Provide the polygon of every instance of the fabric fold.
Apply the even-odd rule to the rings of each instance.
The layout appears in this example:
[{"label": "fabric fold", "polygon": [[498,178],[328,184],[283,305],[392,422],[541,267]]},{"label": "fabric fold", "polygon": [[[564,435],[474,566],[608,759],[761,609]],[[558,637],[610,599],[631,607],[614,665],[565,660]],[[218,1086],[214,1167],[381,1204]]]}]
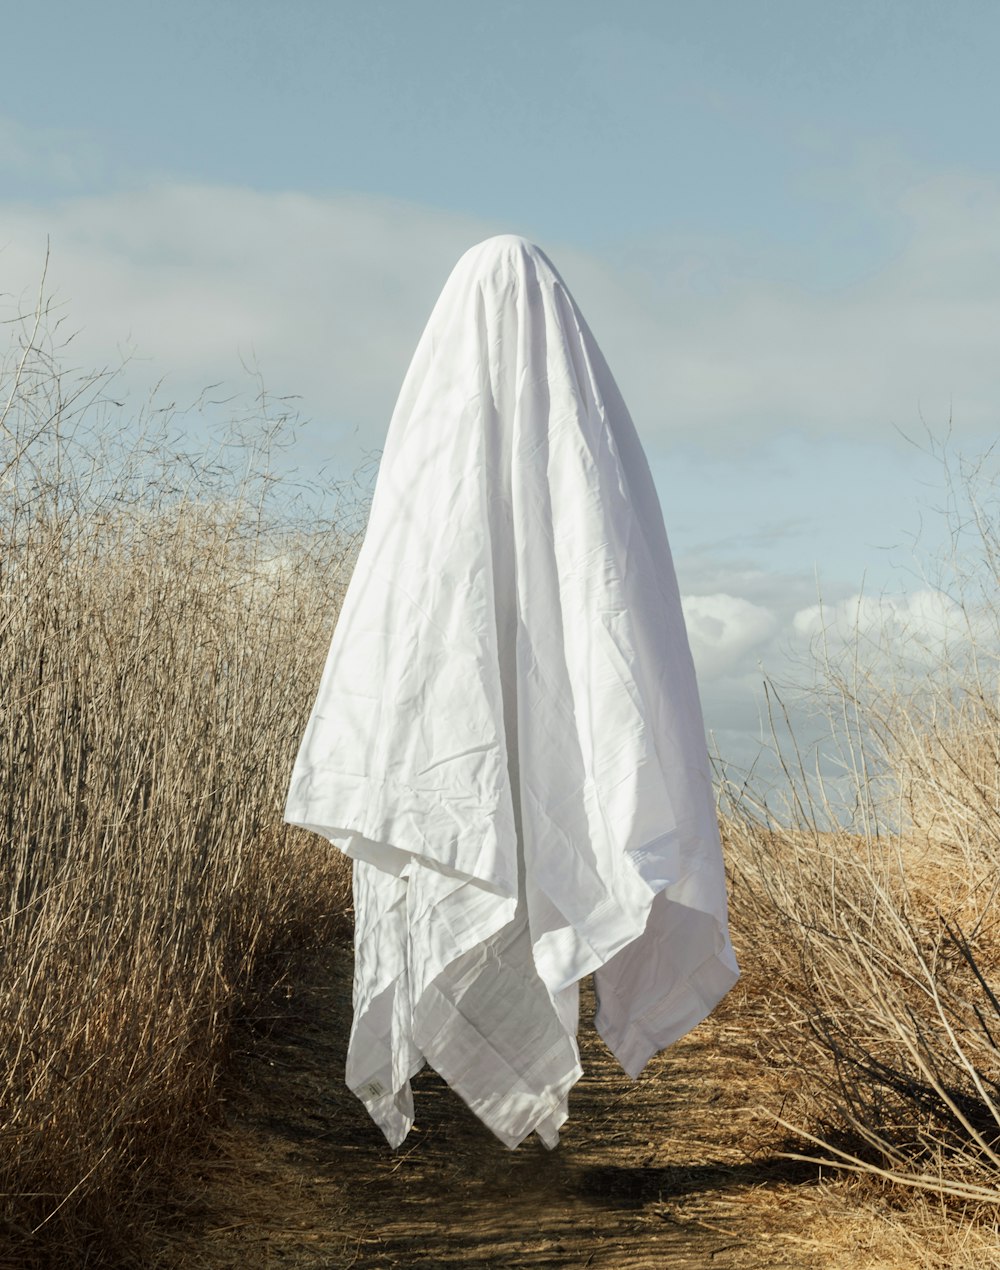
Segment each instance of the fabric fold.
[{"label": "fabric fold", "polygon": [[727,928],[724,870],[696,681],[660,506],[638,438],[607,365],[565,285],[543,252],[519,237],[502,235],[470,249],[452,272],[419,343],[390,424],[367,531],[292,776],[285,819],[320,832],[355,861],[355,1008],[346,1079],[394,1146],[412,1125],[411,1077],[428,1061],[506,1145],[515,1146],[533,1131],[553,1147],[580,1067],[576,1036],[579,980],[593,972],[600,1003],[596,1024],[629,1075],[705,1017],[738,977]]}]

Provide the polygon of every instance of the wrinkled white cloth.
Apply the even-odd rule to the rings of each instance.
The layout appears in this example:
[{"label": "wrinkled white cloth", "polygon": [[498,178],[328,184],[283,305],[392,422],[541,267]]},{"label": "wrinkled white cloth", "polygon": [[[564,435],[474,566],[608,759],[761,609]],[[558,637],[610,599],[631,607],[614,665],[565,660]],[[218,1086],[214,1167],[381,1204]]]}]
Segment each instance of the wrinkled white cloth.
[{"label": "wrinkled white cloth", "polygon": [[410,1078],[428,1061],[502,1141],[512,1148],[533,1131],[554,1147],[580,1067],[577,1035],[579,979],[594,971],[600,1034],[630,1075],[705,1017],[739,976],[728,935],[724,871],[701,712],[677,587],[658,499],[633,424],[595,341],[558,273],[541,250],[517,236],[500,236],[470,249],[453,270],[420,340],[391,420],[365,537],[291,780],[285,819],[323,834],[354,860],[355,942],[354,1021],[348,1048],[347,1082],[395,1147],[414,1122]]}]

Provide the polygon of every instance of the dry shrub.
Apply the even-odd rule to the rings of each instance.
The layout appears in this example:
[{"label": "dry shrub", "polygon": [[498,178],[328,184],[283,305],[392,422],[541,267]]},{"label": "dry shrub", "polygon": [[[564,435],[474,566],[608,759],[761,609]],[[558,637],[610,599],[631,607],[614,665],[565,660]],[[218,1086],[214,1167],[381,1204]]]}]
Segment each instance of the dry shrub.
[{"label": "dry shrub", "polygon": [[[1000,517],[994,515],[996,485],[983,489],[970,480],[963,487],[967,515],[959,517],[949,568],[937,584],[948,591],[947,623],[934,632],[855,630],[853,640],[821,642],[813,700],[822,703],[828,725],[816,759],[798,752],[774,685],[769,686],[781,779],[766,792],[758,782],[730,780],[724,789],[727,844],[733,867],[733,913],[738,926],[767,964],[771,1023],[763,1043],[787,1066],[788,1098],[779,1118],[804,1139],[803,1155],[944,1199],[953,1212],[995,1212],[1000,1200],[1000,948],[997,895],[1000,884],[1000,713],[998,699]],[[959,552],[961,535],[972,525],[979,550]]]},{"label": "dry shrub", "polygon": [[912,713],[900,723],[899,735],[893,738],[892,751],[905,818],[911,834],[952,854],[957,849],[972,860],[985,854],[994,859],[1000,851],[1000,722],[997,699],[989,700],[978,694],[962,696],[958,702],[914,718]]},{"label": "dry shrub", "polygon": [[14,322],[13,352],[0,373],[0,868],[7,885],[0,910],[0,1258],[6,1264],[137,1264],[144,1220],[177,1155],[212,1113],[213,1086],[237,1016],[297,949],[328,936],[349,903],[340,855],[282,825],[280,806],[359,535],[358,502],[350,499],[322,521],[268,472],[269,452],[288,419],[272,418],[265,398],[213,454],[195,459],[179,450],[177,416],[150,412],[124,426],[106,375],[72,376],[61,370],[51,323],[41,309],[31,320]]}]

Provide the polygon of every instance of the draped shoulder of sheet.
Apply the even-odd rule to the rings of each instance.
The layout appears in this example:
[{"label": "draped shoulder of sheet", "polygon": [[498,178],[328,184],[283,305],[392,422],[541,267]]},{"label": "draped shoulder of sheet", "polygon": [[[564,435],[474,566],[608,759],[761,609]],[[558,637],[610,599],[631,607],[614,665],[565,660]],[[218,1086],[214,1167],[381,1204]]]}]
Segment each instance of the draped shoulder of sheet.
[{"label": "draped shoulder of sheet", "polygon": [[354,1013],[346,1080],[394,1147],[414,1122],[410,1078],[428,1062],[502,1141],[513,1148],[533,1131],[553,1147],[581,1070],[577,1040],[579,980],[594,973],[599,1033],[630,1076],[705,1017],[738,978],[727,926],[725,878],[702,718],[675,575],[657,495],[634,427],[613,378],[576,304],[546,254],[520,237],[502,235],[471,248],[454,267],[419,342],[390,423],[366,532],[292,777],[285,818],[320,833],[353,859],[355,916]]}]

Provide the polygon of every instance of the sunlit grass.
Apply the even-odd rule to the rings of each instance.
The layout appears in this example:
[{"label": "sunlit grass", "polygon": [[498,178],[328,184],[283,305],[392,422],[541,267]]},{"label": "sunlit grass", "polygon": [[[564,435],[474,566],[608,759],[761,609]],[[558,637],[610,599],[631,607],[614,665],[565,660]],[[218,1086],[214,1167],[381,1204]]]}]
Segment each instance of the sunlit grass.
[{"label": "sunlit grass", "polygon": [[[53,346],[58,326],[43,310],[18,323],[0,383],[0,865],[7,885],[0,899],[0,1263],[131,1264],[177,1160],[216,1113],[215,1092],[239,1013],[298,952],[327,940],[346,910],[348,875],[337,852],[281,824],[285,788],[359,538],[364,502],[350,493],[321,518],[311,495],[272,475],[269,458],[290,422],[261,395],[214,450],[194,457],[181,442],[185,415],[115,406],[112,378],[66,372],[67,350]],[[783,741],[777,788],[727,777],[721,788],[735,927],[767,971],[761,1053],[786,1062],[788,1095],[776,1114],[799,1134],[802,1153],[909,1195],[914,1221],[897,1223],[902,1250],[918,1225],[928,1264],[977,1264],[1000,1202],[1000,954],[996,923],[1000,837],[1000,710],[998,694],[1000,516],[981,469],[966,474],[964,514],[946,582],[964,622],[930,644],[860,631],[853,643],[820,642],[813,697],[830,721],[820,767]]]},{"label": "sunlit grass", "polygon": [[0,1218],[4,1256],[19,1265],[88,1258],[132,1265],[138,1229],[176,1154],[213,1115],[215,1082],[238,1013],[296,949],[321,941],[344,915],[348,877],[337,853],[281,824],[281,809],[292,759],[311,702],[358,537],[358,506],[350,500],[320,524],[293,488],[268,474],[269,452],[288,423],[260,398],[234,438],[194,458],[180,444],[183,418],[148,411],[138,420],[111,404],[112,379],[64,373],[44,315],[14,325],[15,344],[0,374],[0,870],[6,883],[0,907]]},{"label": "sunlit grass", "polygon": [[803,1155],[887,1184],[895,1193],[937,1198],[942,1219],[939,1246],[928,1251],[929,1265],[969,1222],[996,1224],[1000,1193],[1000,762],[1000,528],[996,481],[976,462],[949,486],[953,549],[935,577],[948,596],[948,623],[930,631],[857,629],[849,639],[820,639],[810,699],[827,720],[826,738],[808,758],[797,747],[779,696],[769,687],[781,777],[765,790],[760,781],[731,778],[723,783],[724,824],[730,861],[734,920],[767,966],[771,1020],[762,1045],[787,1063],[788,1096],[778,1115],[801,1139]]}]

